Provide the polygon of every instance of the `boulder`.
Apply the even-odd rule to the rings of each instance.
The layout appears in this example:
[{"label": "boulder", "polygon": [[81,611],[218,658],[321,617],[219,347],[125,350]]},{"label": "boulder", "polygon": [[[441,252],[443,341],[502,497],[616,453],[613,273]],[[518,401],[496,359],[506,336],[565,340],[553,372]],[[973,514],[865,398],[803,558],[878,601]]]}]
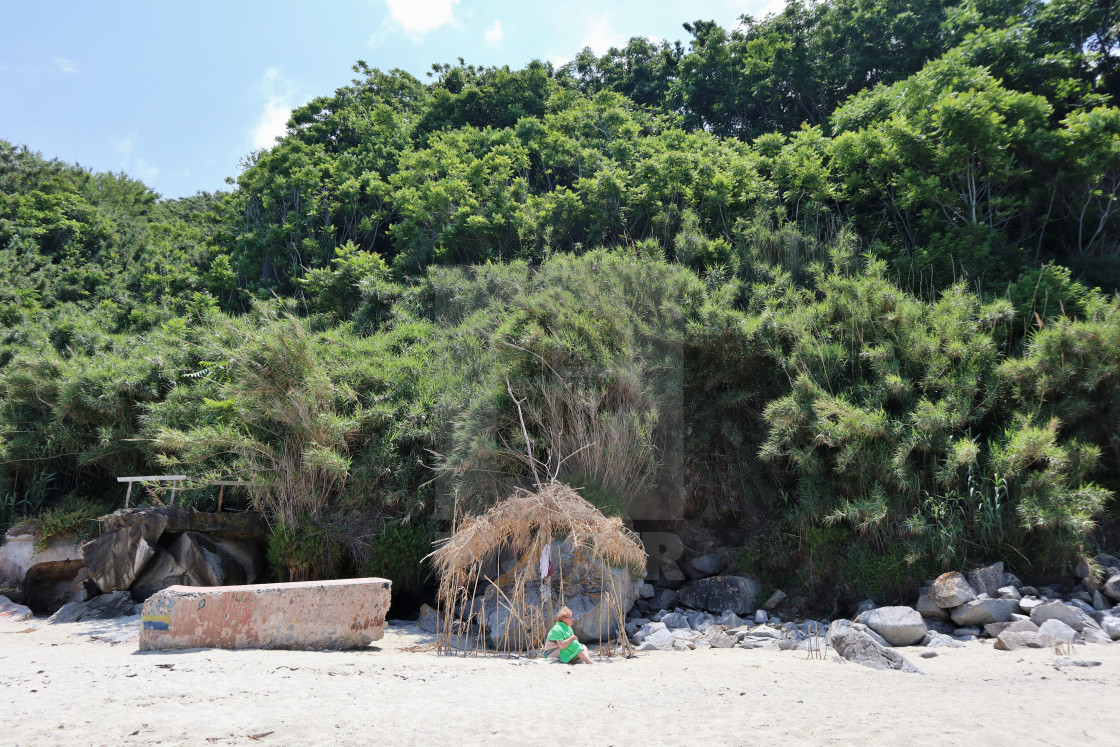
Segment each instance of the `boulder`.
[{"label": "boulder", "polygon": [[1110,555],[1101,553],[1095,556],[1093,560],[1098,567],[1105,570],[1105,575],[1111,575],[1110,571],[1113,573],[1120,573],[1120,559]]},{"label": "boulder", "polygon": [[998,562],[992,565],[971,571],[968,575],[968,582],[976,594],[986,593],[990,597],[994,598],[998,596],[998,589],[1004,585],[1004,562]]},{"label": "boulder", "polygon": [[674,637],[673,632],[664,628],[662,628],[646,635],[636,649],[640,651],[651,650],[672,650],[677,639]]},{"label": "boulder", "polygon": [[1102,629],[1113,641],[1120,640],[1120,618],[1112,616],[1107,616],[1102,618],[1100,624]]},{"label": "boulder", "polygon": [[1114,602],[1120,602],[1120,572],[1114,572],[1100,586],[1099,591],[1106,597]]},{"label": "boulder", "polygon": [[85,602],[69,602],[61,608],[48,619],[47,623],[70,623],[84,621],[116,618],[136,614],[136,605],[128,591],[124,589],[97,596]]},{"label": "boulder", "polygon": [[1032,595],[1033,596],[1025,596],[1019,601],[1020,607],[1023,613],[1030,615],[1033,609],[1046,603],[1044,600]]},{"label": "boulder", "polygon": [[781,603],[787,599],[787,595],[779,589],[774,591],[763,605],[762,609],[769,611],[775,610]]},{"label": "boulder", "polygon": [[929,598],[932,603],[944,609],[951,609],[959,606],[976,598],[976,594],[965,578],[959,572],[950,572],[941,575],[933,582],[929,590]]},{"label": "boulder", "polygon": [[764,624],[768,622],[769,617],[766,611],[761,609],[755,610],[754,621],[757,624]]},{"label": "boulder", "polygon": [[1061,622],[1079,632],[1087,625],[1097,627],[1096,622],[1083,611],[1060,601],[1054,601],[1045,603],[1033,608],[1030,614],[1031,621],[1040,627],[1047,621],[1056,620]]},{"label": "boulder", "polygon": [[422,604],[420,610],[418,620],[418,625],[422,631],[435,635],[439,627],[438,613],[436,609],[427,604]]},{"label": "boulder", "polygon": [[1073,644],[1076,637],[1076,631],[1071,627],[1062,621],[1056,618],[1051,618],[1046,620],[1039,626],[1038,635],[1045,645],[1050,646],[1062,644]]},{"label": "boulder", "polygon": [[744,614],[756,608],[756,601],[762,589],[759,583],[751,579],[739,576],[716,576],[690,582],[680,589],[680,601],[690,607],[707,611],[716,614],[729,610],[737,614]]},{"label": "boulder", "polygon": [[642,583],[638,584],[637,590],[639,598],[644,599],[650,599],[654,597],[656,593],[654,588],[650,583]]},{"label": "boulder", "polygon": [[1082,643],[1089,644],[1111,644],[1112,638],[1100,629],[1095,627],[1085,627],[1079,635]]},{"label": "boulder", "polygon": [[783,637],[782,631],[767,625],[761,625],[750,630],[746,635],[757,638],[764,638],[777,639]]},{"label": "boulder", "polygon": [[190,586],[216,586],[254,584],[263,576],[264,561],[260,546],[250,541],[214,536],[189,531],[184,533],[167,549],[159,548],[132,584],[133,597],[138,601],[143,601],[158,591],[173,585]]},{"label": "boulder", "polygon": [[950,616],[947,610],[933,603],[930,599],[928,594],[928,590],[924,590],[919,596],[916,606],[916,609],[923,618],[937,620],[949,620]]},{"label": "boulder", "polygon": [[211,513],[171,507],[142,507],[123,509],[99,518],[103,534],[134,526],[147,526],[145,537],[154,530],[156,539],[165,532],[175,534],[191,531],[229,539],[249,540],[261,543],[268,541],[269,529],[262,515],[256,512],[234,512]]},{"label": "boulder", "polygon": [[140,651],[206,647],[232,649],[255,648],[334,650],[361,648],[382,637],[391,594],[391,581],[379,578],[356,579],[207,588],[171,587],[151,596],[143,606],[139,644]]},{"label": "boulder", "polygon": [[0,593],[16,603],[27,605],[34,612],[53,612],[57,606],[52,609],[42,609],[29,598],[28,583],[34,583],[34,573],[49,568],[65,568],[70,578],[82,567],[80,547],[69,537],[55,537],[43,546],[35,535],[21,526],[8,530],[0,544]]},{"label": "boulder", "polygon": [[998,637],[1002,632],[1037,632],[1038,626],[1028,620],[1018,620],[1007,622],[998,622],[986,624],[984,627],[988,635],[994,638]]},{"label": "boulder", "polygon": [[17,622],[21,622],[32,617],[32,613],[29,607],[15,603],[6,597],[0,595],[0,621],[13,623]]},{"label": "boulder", "polygon": [[738,637],[732,634],[717,630],[708,634],[709,645],[713,648],[734,648],[738,642]]},{"label": "boulder", "polygon": [[997,650],[1014,651],[1029,648],[1043,648],[1048,647],[1038,632],[1006,630],[997,635],[993,648]]},{"label": "boulder", "polygon": [[1020,611],[1019,601],[1012,599],[977,599],[966,603],[952,610],[951,615],[953,622],[959,626],[981,626],[995,622],[1009,622],[1012,614]]},{"label": "boulder", "polygon": [[651,609],[671,609],[678,601],[679,596],[677,591],[673,589],[660,589],[656,594],[651,601]]},{"label": "boulder", "polygon": [[718,575],[726,566],[723,557],[718,553],[708,553],[710,554],[701,555],[694,558],[686,564],[686,574],[690,568],[696,574],[694,578],[701,578]]},{"label": "boulder", "polygon": [[687,617],[682,612],[673,612],[663,616],[660,622],[670,629],[678,629],[683,628],[688,629],[692,628]]},{"label": "boulder", "polygon": [[1017,601],[1022,599],[1022,595],[1015,586],[1009,586],[1000,587],[998,590],[998,598],[1005,599],[1013,599]]},{"label": "boulder", "polygon": [[715,624],[715,619],[711,614],[701,611],[689,611],[684,614],[689,622],[689,627],[697,631],[702,632],[706,631],[709,627]]},{"label": "boulder", "polygon": [[872,599],[866,599],[858,603],[855,612],[856,615],[875,609],[877,605],[875,603]]},{"label": "boulder", "polygon": [[104,534],[84,544],[81,549],[82,559],[89,571],[90,577],[102,592],[128,589],[147,563],[156,554],[155,546],[167,522],[161,517],[153,517],[151,521],[124,527]]},{"label": "boulder", "polygon": [[737,615],[733,611],[727,610],[715,620],[715,624],[728,627],[729,628],[736,628],[744,624],[744,621]]},{"label": "boulder", "polygon": [[870,610],[857,616],[855,622],[863,624],[880,635],[890,646],[907,646],[916,645],[924,639],[928,631],[922,616],[913,608],[902,606],[893,606]]},{"label": "boulder", "polygon": [[953,638],[952,636],[941,633],[934,632],[929,634],[929,639],[925,645],[932,648],[944,647],[959,648],[964,647],[965,644]]},{"label": "boulder", "polygon": [[650,635],[659,631],[667,630],[667,628],[662,622],[650,622],[641,626],[637,632],[632,637],[633,642],[637,644],[641,643]]},{"label": "boulder", "polygon": [[850,626],[834,630],[830,629],[828,641],[830,646],[843,658],[874,669],[884,670],[889,669],[913,673],[921,673],[918,669],[900,654],[893,650],[882,646],[865,632]]},{"label": "boulder", "polygon": [[1093,593],[1093,606],[1096,611],[1101,611],[1109,609],[1111,607],[1110,600],[1107,600],[1098,590]]}]

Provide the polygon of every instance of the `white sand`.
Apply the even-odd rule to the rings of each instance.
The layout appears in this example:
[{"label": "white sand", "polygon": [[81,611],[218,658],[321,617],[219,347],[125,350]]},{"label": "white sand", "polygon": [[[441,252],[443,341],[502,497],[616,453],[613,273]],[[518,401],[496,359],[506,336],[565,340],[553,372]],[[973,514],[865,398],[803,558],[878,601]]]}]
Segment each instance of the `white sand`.
[{"label": "white sand", "polygon": [[1103,662],[1096,668],[1055,668],[1052,651],[1000,652],[978,641],[962,649],[939,649],[935,659],[919,659],[922,648],[901,649],[926,675],[871,670],[855,664],[806,659],[806,653],[735,649],[644,653],[634,660],[614,660],[595,668],[525,660],[442,657],[403,649],[432,640],[413,626],[395,625],[370,649],[354,652],[228,651],[138,652],[133,635],[138,622],[134,619],[64,625],[0,624],[0,743],[37,745],[122,744],[434,744],[448,742],[503,744],[985,744],[1087,744],[1112,742],[1120,729],[1120,645],[1079,646],[1073,658]]}]

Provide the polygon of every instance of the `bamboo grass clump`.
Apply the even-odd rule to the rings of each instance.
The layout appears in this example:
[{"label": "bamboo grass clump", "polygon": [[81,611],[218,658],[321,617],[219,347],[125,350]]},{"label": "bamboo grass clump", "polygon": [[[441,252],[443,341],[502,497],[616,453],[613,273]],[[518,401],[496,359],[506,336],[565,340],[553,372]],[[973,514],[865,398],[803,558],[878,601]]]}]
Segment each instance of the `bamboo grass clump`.
[{"label": "bamboo grass clump", "polygon": [[[607,517],[570,487],[554,481],[533,492],[520,489],[482,515],[467,518],[455,527],[452,536],[430,556],[433,567],[440,576],[438,649],[441,654],[485,650],[485,628],[457,622],[457,610],[469,603],[474,617],[484,621],[488,615],[486,596],[478,593],[490,586],[495,589],[493,602],[517,622],[514,636],[502,635],[497,651],[505,654],[539,647],[553,622],[552,587],[556,581],[560,600],[565,598],[564,568],[554,568],[551,579],[541,579],[537,559],[554,540],[565,540],[593,564],[628,568],[639,575],[647,559],[639,538],[616,517]],[[615,587],[613,573],[602,574],[602,613],[619,633],[619,645],[623,651],[630,649],[624,631],[623,593]],[[504,556],[518,559],[511,569],[498,567],[494,579],[484,575],[483,566],[488,558]],[[541,584],[541,607],[528,603],[525,592],[530,583]]]}]

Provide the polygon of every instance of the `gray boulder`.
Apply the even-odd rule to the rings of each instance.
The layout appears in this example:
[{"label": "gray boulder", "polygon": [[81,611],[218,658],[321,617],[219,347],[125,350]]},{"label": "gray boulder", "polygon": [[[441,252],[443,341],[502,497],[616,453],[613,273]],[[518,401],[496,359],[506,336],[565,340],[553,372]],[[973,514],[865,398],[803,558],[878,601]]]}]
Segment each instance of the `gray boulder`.
[{"label": "gray boulder", "polygon": [[1004,585],[1004,562],[998,562],[992,565],[971,571],[968,575],[969,584],[978,595],[984,593],[991,597],[997,597],[999,588]]},{"label": "gray boulder", "polygon": [[965,578],[959,572],[950,572],[941,575],[933,582],[929,590],[929,598],[932,603],[944,609],[951,609],[959,606],[976,598],[976,594]]},{"label": "gray boulder", "polygon": [[1037,632],[1038,626],[1033,623],[1028,619],[1023,620],[1015,620],[1008,622],[999,622],[986,624],[984,627],[989,636],[995,638],[1004,632]]},{"label": "gray boulder", "polygon": [[13,602],[5,596],[0,596],[0,621],[13,623],[27,620],[33,616],[29,607]]},{"label": "gray boulder", "polygon": [[718,553],[710,553],[695,557],[686,564],[686,574],[688,565],[697,574],[695,578],[702,578],[717,575],[726,567],[723,557]]},{"label": "gray boulder", "polygon": [[1041,628],[1044,623],[1051,620],[1060,621],[1074,630],[1079,632],[1087,626],[1097,627],[1096,622],[1083,611],[1060,601],[1054,601],[1042,604],[1032,609],[1030,615],[1030,620]]},{"label": "gray boulder", "polygon": [[638,585],[637,589],[639,598],[644,599],[650,599],[654,597],[656,593],[654,588],[651,584],[642,582]]},{"label": "gray boulder", "polygon": [[1115,572],[1107,578],[1107,579],[1100,587],[1099,591],[1106,597],[1114,602],[1120,602],[1120,572]]},{"label": "gray boulder", "polygon": [[880,635],[890,646],[909,646],[919,644],[927,634],[927,627],[921,615],[913,608],[902,606],[875,608],[855,617],[855,622],[863,624]]},{"label": "gray boulder", "polygon": [[667,630],[667,628],[662,622],[652,622],[644,624],[632,637],[633,642],[637,644],[641,643],[650,635],[656,632]]},{"label": "gray boulder", "polygon": [[1082,643],[1089,644],[1109,644],[1113,641],[1110,636],[1100,629],[1095,627],[1085,627],[1079,635]]},{"label": "gray boulder", "polygon": [[959,626],[981,626],[995,622],[1009,622],[1012,614],[1020,611],[1019,601],[1012,599],[977,599],[966,603],[952,610],[951,615],[953,622]]},{"label": "gray boulder", "polygon": [[873,599],[865,599],[858,604],[855,613],[857,615],[875,609],[877,605],[875,603]]},{"label": "gray boulder", "polygon": [[965,644],[948,635],[940,633],[934,632],[929,634],[928,639],[925,645],[932,648],[946,647],[955,648],[962,648]]},{"label": "gray boulder", "polygon": [[888,669],[920,674],[920,670],[896,651],[882,646],[864,631],[851,626],[830,631],[828,641],[830,646],[843,658],[874,669],[884,670]]},{"label": "gray boulder", "polygon": [[758,638],[763,638],[778,639],[783,637],[781,630],[766,625],[762,625],[752,629],[747,634],[748,636]]},{"label": "gray boulder", "polygon": [[728,610],[740,615],[755,609],[757,600],[761,592],[761,585],[752,579],[739,576],[716,576],[691,582],[680,589],[680,601],[690,607],[717,614]]},{"label": "gray boulder", "polygon": [[993,648],[997,650],[1014,651],[1029,648],[1044,648],[1048,646],[1037,631],[1018,631],[1006,630],[997,635]]},{"label": "gray boulder", "polygon": [[709,645],[713,648],[732,648],[736,646],[738,642],[738,636],[722,631],[717,630],[708,634]]},{"label": "gray boulder", "polygon": [[761,609],[755,610],[754,621],[757,624],[764,624],[768,622],[769,617],[766,611]]},{"label": "gray boulder", "polygon": [[1101,619],[1100,625],[1102,629],[1113,641],[1120,640],[1120,618],[1112,616],[1106,616]]},{"label": "gray boulder", "polygon": [[949,620],[950,616],[947,610],[933,603],[930,599],[928,594],[928,590],[923,590],[918,599],[916,606],[918,613],[924,618],[934,620]]},{"label": "gray boulder", "polygon": [[777,608],[781,603],[787,599],[787,595],[780,589],[774,591],[762,606],[763,610],[771,611]]},{"label": "gray boulder", "polygon": [[675,638],[672,631],[664,628],[656,630],[645,636],[636,649],[640,651],[651,650],[671,650],[674,646]]},{"label": "gray boulder", "polygon": [[109,619],[137,614],[137,606],[127,590],[119,590],[114,592],[100,595],[84,602],[69,602],[48,619],[47,623],[68,623],[93,620]]},{"label": "gray boulder", "polygon": [[1057,618],[1051,618],[1046,620],[1039,626],[1038,635],[1045,645],[1050,646],[1061,644],[1070,644],[1074,643],[1076,636],[1076,631],[1071,627]]},{"label": "gray boulder", "polygon": [[1017,601],[1022,599],[1022,595],[1015,586],[1008,586],[999,587],[998,594],[998,598],[1005,599],[1013,599]]},{"label": "gray boulder", "polygon": [[1024,596],[1019,602],[1021,610],[1026,614],[1030,615],[1033,609],[1046,603],[1044,600],[1032,595],[1033,596]]},{"label": "gray boulder", "polygon": [[132,585],[132,593],[135,601],[143,601],[155,593],[172,585],[201,586],[239,585],[256,583],[263,575],[265,567],[260,545],[254,542],[187,531],[183,533],[168,549],[159,548]]},{"label": "gray boulder", "polygon": [[660,589],[653,598],[650,603],[651,609],[671,609],[678,601],[679,595],[677,591],[672,589]]},{"label": "gray boulder", "polygon": [[91,579],[102,592],[128,589],[147,563],[153,557],[157,540],[162,534],[167,520],[157,516],[146,522],[136,524],[106,533],[84,544],[81,549],[82,560],[88,570]]},{"label": "gray boulder", "polygon": [[715,624],[728,627],[729,628],[737,628],[744,624],[744,620],[733,612],[729,610],[723,613],[720,617],[715,620]]},{"label": "gray boulder", "polygon": [[680,612],[673,612],[663,616],[660,621],[664,625],[668,628],[673,629],[678,629],[683,628],[688,629],[692,628],[686,615]]},{"label": "gray boulder", "polygon": [[715,624],[715,619],[711,614],[701,611],[689,611],[684,613],[690,628],[697,631],[702,632],[706,631],[709,627]]},{"label": "gray boulder", "polygon": [[1109,599],[1108,601],[1098,590],[1093,593],[1093,606],[1095,611],[1103,611],[1108,609],[1112,606]]},{"label": "gray boulder", "polygon": [[1105,575],[1112,575],[1112,573],[1120,573],[1120,560],[1114,556],[1102,553],[1095,556],[1093,560],[1097,566],[1105,570]]}]

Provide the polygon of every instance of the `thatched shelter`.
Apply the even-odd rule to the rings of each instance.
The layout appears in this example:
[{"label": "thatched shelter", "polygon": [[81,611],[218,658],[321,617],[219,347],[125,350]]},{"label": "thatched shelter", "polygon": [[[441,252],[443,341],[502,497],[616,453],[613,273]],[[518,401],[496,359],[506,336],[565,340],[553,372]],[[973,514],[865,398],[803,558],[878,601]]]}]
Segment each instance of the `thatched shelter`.
[{"label": "thatched shelter", "polygon": [[583,638],[594,638],[596,629],[601,642],[616,635],[624,648],[629,645],[622,628],[638,580],[642,576],[647,558],[640,539],[616,517],[608,518],[567,485],[555,481],[534,492],[520,490],[485,513],[462,521],[442,546],[431,555],[434,568],[440,574],[438,639],[441,653],[485,648],[488,633],[490,646],[504,652],[529,650],[540,646],[554,619],[554,610],[571,598],[574,613],[586,615]]}]

